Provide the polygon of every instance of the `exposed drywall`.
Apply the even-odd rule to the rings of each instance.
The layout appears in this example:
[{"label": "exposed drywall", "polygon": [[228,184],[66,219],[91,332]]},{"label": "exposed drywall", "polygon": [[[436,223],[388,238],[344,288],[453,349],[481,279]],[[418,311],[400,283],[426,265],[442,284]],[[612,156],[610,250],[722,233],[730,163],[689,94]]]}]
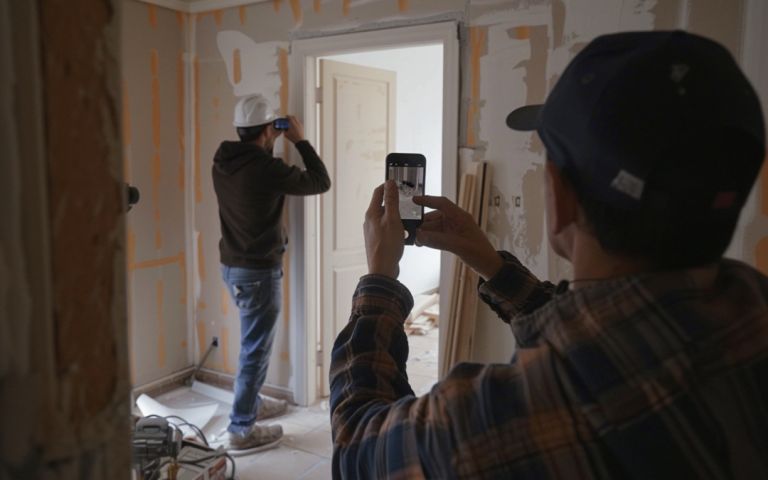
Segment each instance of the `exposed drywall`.
[{"label": "exposed drywall", "polygon": [[[193,153],[187,157],[195,188],[194,211],[187,229],[198,233],[201,239],[193,260],[204,267],[205,276],[198,267],[189,274],[195,293],[192,323],[199,336],[195,354],[197,358],[212,335],[227,337],[228,352],[219,349],[211,359],[213,369],[232,374],[237,362],[238,326],[237,313],[223,292],[218,272],[218,217],[210,176],[211,157],[221,140],[235,137],[229,120],[237,95],[256,92],[265,94],[281,112],[288,104],[287,68],[292,39],[435,21],[450,18],[460,21],[462,79],[460,141],[465,159],[485,160],[493,164],[492,206],[489,222],[489,235],[496,246],[514,252],[540,277],[556,280],[570,276],[570,268],[547,246],[542,189],[543,146],[535,135],[510,132],[503,123],[507,113],[517,106],[543,100],[570,61],[590,40],[602,34],[626,30],[687,28],[715,38],[740,54],[746,0],[733,3],[723,12],[723,2],[680,0],[373,0],[364,1],[316,0],[309,2],[276,1],[189,16],[193,58],[187,66],[194,83],[189,93],[194,142]],[[478,344],[493,346],[478,350],[478,360],[506,360],[513,350],[511,335],[489,310],[484,310],[478,325]],[[291,388],[290,341],[293,327],[282,317],[267,383]],[[754,252],[762,234],[745,235],[745,252]],[[294,293],[299,292],[294,263],[288,256]],[[156,12],[158,24],[163,21],[160,10]],[[296,244],[290,244],[289,251],[295,254]],[[288,223],[296,228],[295,218]]]},{"label": "exposed drywall", "polygon": [[123,3],[122,41],[123,155],[126,181],[141,190],[141,200],[127,215],[128,266],[131,366],[134,385],[146,384],[190,365],[193,357],[188,344],[189,319],[187,313],[187,262],[185,204],[189,168],[186,159],[187,140],[186,123],[189,112],[186,108],[187,74],[188,67],[185,37],[189,28],[187,15],[140,2],[128,1]]}]

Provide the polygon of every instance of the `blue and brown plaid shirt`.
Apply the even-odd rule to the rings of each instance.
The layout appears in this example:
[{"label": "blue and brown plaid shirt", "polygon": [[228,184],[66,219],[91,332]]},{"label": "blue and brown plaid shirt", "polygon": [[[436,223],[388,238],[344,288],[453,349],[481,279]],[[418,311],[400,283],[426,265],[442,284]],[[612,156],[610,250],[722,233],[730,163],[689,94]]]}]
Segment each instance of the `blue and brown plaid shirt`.
[{"label": "blue and brown plaid shirt", "polygon": [[333,471],[334,478],[486,478],[575,479],[597,478],[640,479],[768,479],[768,278],[742,263],[726,260],[707,268],[640,275],[590,283],[579,289],[559,288],[538,280],[509,254],[503,254],[506,264],[496,276],[480,286],[479,294],[511,327],[519,345],[514,359],[508,364],[459,364],[425,396],[415,398],[406,373],[408,342],[402,325],[413,304],[407,288],[392,279],[373,275],[362,277],[354,296],[351,320],[335,341],[331,367],[331,411],[334,442]]}]

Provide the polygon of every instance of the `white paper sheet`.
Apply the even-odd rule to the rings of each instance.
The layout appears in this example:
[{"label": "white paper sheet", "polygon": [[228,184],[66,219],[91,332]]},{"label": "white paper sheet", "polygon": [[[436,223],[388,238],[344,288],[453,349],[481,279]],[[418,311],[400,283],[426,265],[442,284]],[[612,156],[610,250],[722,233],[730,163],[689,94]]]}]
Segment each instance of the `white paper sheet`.
[{"label": "white paper sheet", "polygon": [[[215,403],[195,407],[185,408],[171,408],[157,401],[143,393],[136,401],[136,405],[144,416],[157,415],[162,417],[175,416],[183,418],[186,422],[196,426],[202,430],[207,423],[212,419],[218,407]],[[184,436],[196,435],[194,430],[186,426],[179,426]],[[177,425],[183,422],[177,419],[168,419],[169,422]]]}]

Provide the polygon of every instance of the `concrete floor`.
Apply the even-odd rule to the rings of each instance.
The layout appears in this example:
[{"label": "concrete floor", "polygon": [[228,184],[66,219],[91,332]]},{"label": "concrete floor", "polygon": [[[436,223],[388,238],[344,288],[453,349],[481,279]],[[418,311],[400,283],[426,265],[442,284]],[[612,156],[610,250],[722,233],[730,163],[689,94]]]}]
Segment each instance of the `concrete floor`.
[{"label": "concrete floor", "polygon": [[[323,480],[331,478],[331,466],[332,446],[330,420],[327,399],[309,407],[289,406],[287,414],[266,421],[265,424],[277,423],[283,426],[284,436],[281,444],[276,448],[246,456],[235,458],[238,479],[282,480]],[[437,377],[437,346],[438,330],[434,329],[422,336],[409,336],[410,353],[407,368],[412,387],[418,396],[429,391]],[[167,393],[155,399],[172,408],[186,408],[214,403],[218,403],[218,408],[214,416],[202,430],[209,440],[214,442],[226,427],[231,404],[216,399],[185,387]]]}]

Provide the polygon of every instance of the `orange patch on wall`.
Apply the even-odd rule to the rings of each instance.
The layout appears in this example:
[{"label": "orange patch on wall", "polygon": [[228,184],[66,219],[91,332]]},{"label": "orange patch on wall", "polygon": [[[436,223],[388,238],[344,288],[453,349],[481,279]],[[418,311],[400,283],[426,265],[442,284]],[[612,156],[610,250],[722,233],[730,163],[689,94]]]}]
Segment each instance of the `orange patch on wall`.
[{"label": "orange patch on wall", "polygon": [[398,0],[398,7],[400,12],[404,12],[408,10],[410,6],[409,5],[409,0]]},{"label": "orange patch on wall", "polygon": [[156,152],[153,156],[152,161],[152,190],[153,204],[154,220],[159,223],[160,220],[159,194],[161,175],[161,161],[159,153]]},{"label": "orange patch on wall", "polygon": [[157,359],[159,368],[163,368],[166,363],[166,333],[165,324],[163,316],[164,285],[162,280],[158,280],[156,284],[157,319]]},{"label": "orange patch on wall", "polygon": [[343,0],[342,8],[342,12],[344,16],[348,16],[348,15],[350,11],[350,0]]},{"label": "orange patch on wall", "polygon": [[204,355],[207,347],[206,334],[206,327],[204,321],[198,321],[196,325],[198,345],[198,349],[200,356]]},{"label": "orange patch on wall", "polygon": [[155,227],[155,245],[156,249],[162,248],[162,237],[160,231],[161,214],[160,211],[160,201],[159,197],[160,193],[161,163],[160,156],[157,152],[153,155],[152,162],[152,198]]},{"label": "orange patch on wall", "polygon": [[178,257],[178,260],[181,278],[182,290],[180,301],[182,305],[187,305],[187,293],[188,281],[186,263],[186,259],[183,251]]},{"label": "orange patch on wall", "polygon": [[294,24],[297,25],[301,24],[303,20],[303,12],[300,0],[291,0],[290,4],[294,20]]},{"label": "orange patch on wall", "polygon": [[180,347],[186,349],[188,345],[188,342],[186,340],[182,340],[180,343]]},{"label": "orange patch on wall", "polygon": [[273,0],[273,7],[275,12],[279,12],[281,7],[282,1],[283,0]]},{"label": "orange patch on wall", "polygon": [[130,266],[134,264],[135,259],[136,241],[136,236],[132,229],[128,229],[127,232],[127,264],[130,271]]},{"label": "orange patch on wall", "polygon": [[185,188],[185,75],[184,52],[180,50],[177,57],[177,133],[179,149],[179,158],[177,184],[182,192]]},{"label": "orange patch on wall", "polygon": [[152,137],[154,148],[160,148],[160,123],[161,119],[160,114],[160,85],[158,72],[159,70],[159,55],[157,50],[153,48],[150,52],[151,56],[150,62],[152,79],[151,86],[152,116]]},{"label": "orange patch on wall", "polygon": [[198,299],[197,306],[196,305],[197,310],[205,310],[207,309],[207,305],[204,300],[200,299]]},{"label": "orange patch on wall", "polygon": [[519,26],[514,28],[514,38],[520,40],[529,39],[530,37],[530,27],[528,26]]},{"label": "orange patch on wall", "polygon": [[205,264],[205,260],[203,248],[203,238],[202,234],[198,234],[197,243],[198,265],[198,271],[199,279],[201,282],[205,280],[206,275]]},{"label": "orange patch on wall", "polygon": [[476,119],[479,111],[480,95],[480,58],[483,57],[485,45],[487,41],[487,27],[471,27],[470,30],[470,71],[471,79],[470,102],[467,115],[467,145],[474,146],[477,140],[476,136],[475,125]]},{"label": "orange patch on wall", "polygon": [[187,16],[188,15],[183,12],[177,11],[176,14],[177,24],[180,29],[184,29],[187,20]]},{"label": "orange patch on wall", "polygon": [[319,13],[321,9],[321,0],[314,0],[313,7],[315,13]]},{"label": "orange patch on wall", "polygon": [[221,287],[221,291],[220,308],[222,315],[228,315],[230,298],[229,293],[226,287]]},{"label": "orange patch on wall", "polygon": [[202,202],[203,197],[202,190],[202,186],[200,158],[200,148],[201,144],[200,127],[200,84],[199,61],[196,55],[193,62],[194,94],[194,121],[195,125],[194,144],[194,166],[195,188],[195,199],[196,203]]},{"label": "orange patch on wall", "polygon": [[223,370],[227,373],[233,374],[236,372],[229,361],[229,329],[226,327],[222,327],[220,335],[220,342],[222,350],[222,356]]},{"label": "orange patch on wall", "polygon": [[755,252],[756,262],[756,267],[764,274],[768,274],[768,237],[764,237],[757,243]]},{"label": "orange patch on wall", "polygon": [[149,24],[152,28],[156,28],[157,26],[157,7],[154,5],[150,4],[146,7],[148,7],[148,18]]},{"label": "orange patch on wall", "polygon": [[161,161],[159,151],[161,139],[160,129],[161,115],[160,87],[159,76],[159,55],[157,49],[150,49],[151,88],[152,122],[152,142],[155,150],[152,159],[152,198],[155,226],[155,245],[156,249],[162,248],[162,238],[160,232],[160,199]]},{"label": "orange patch on wall", "polygon": [[223,11],[221,10],[214,10],[213,13],[214,20],[216,25],[220,27],[222,25],[223,17]]},{"label": "orange patch on wall", "polygon": [[280,47],[279,52],[279,56],[278,63],[281,82],[280,93],[280,106],[281,114],[285,116],[288,112],[289,92],[289,76],[288,51]]},{"label": "orange patch on wall", "polygon": [[233,50],[233,81],[235,84],[239,84],[242,78],[241,61],[241,56],[240,49],[237,48]]},{"label": "orange patch on wall", "polygon": [[[130,256],[130,262],[128,266],[129,271],[133,271],[137,270],[155,268],[176,263],[180,264],[181,267],[185,269],[185,254],[182,250],[182,252],[174,256],[158,258],[150,260],[146,260],[141,262],[135,262],[133,259],[133,252]],[[135,237],[133,241],[129,235],[129,248],[131,240],[135,244]],[[185,271],[183,276],[185,277]]]},{"label": "orange patch on wall", "polygon": [[246,8],[245,6],[240,6],[239,9],[239,15],[240,23],[241,25],[245,25],[247,17],[247,13]]}]

